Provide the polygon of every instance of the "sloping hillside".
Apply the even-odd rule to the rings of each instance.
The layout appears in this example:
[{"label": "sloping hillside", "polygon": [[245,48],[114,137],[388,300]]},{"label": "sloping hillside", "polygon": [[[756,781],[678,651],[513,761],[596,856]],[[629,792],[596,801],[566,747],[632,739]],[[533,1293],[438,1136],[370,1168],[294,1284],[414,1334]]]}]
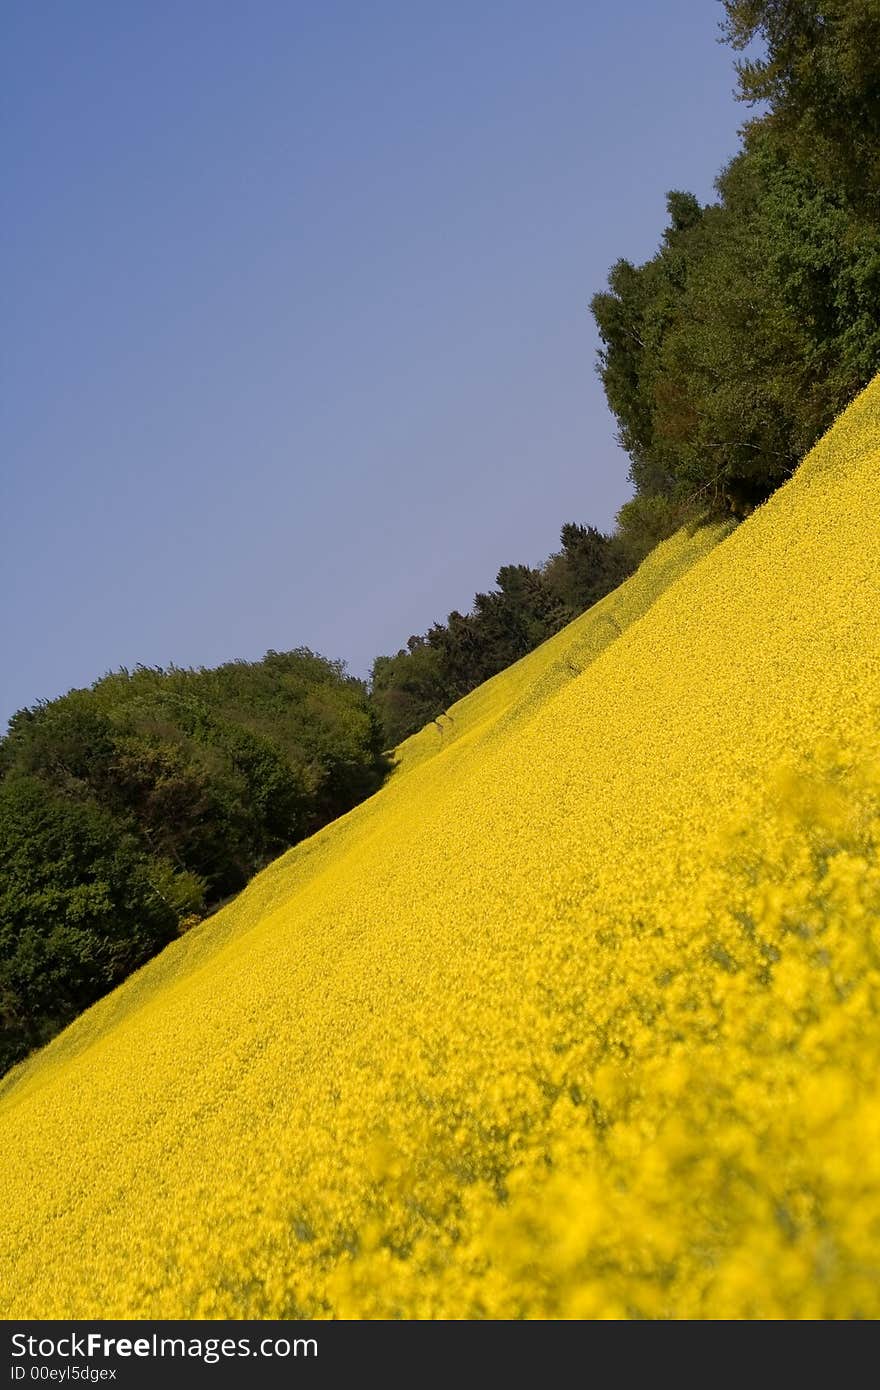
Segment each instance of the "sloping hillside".
[{"label": "sloping hillside", "polygon": [[880,381],[874,381],[775,498],[726,539],[704,533],[667,542],[619,592],[403,746],[398,771],[379,795],[272,865],[232,906],[176,944],[5,1081],[0,1102],[2,1316],[340,1316],[350,1317],[877,1316],[880,1311],[880,936]]}]

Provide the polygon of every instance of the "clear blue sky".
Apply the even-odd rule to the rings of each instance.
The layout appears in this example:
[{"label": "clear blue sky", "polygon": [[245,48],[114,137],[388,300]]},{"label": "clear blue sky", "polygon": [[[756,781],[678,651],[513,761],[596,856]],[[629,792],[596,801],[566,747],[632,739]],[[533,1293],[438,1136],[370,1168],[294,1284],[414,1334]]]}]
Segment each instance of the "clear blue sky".
[{"label": "clear blue sky", "polygon": [[543,560],[566,519],[608,526],[628,494],[627,469],[594,372],[595,332],[586,304],[616,258],[645,259],[662,232],[665,190],[685,186],[707,200],[746,112],[733,98],[732,54],[717,42],[720,5],[713,0],[623,0],[614,6],[564,0],[339,3],[335,0],[42,0],[5,5],[2,84],[5,183],[2,552],[3,614],[1,716],[125,664],[206,664],[306,644],[366,674],[371,661],[491,585],[500,563]]}]

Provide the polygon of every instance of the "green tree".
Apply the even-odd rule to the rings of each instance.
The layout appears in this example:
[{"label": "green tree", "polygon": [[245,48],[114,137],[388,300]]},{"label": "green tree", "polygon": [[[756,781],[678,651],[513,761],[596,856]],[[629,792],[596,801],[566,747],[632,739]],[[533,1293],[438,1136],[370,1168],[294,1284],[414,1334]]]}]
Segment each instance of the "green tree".
[{"label": "green tree", "polygon": [[394,656],[378,656],[373,664],[371,676],[372,698],[383,730],[386,747],[392,748],[404,739],[441,715],[453,698],[443,674],[440,651],[421,636],[410,636],[405,649],[400,649]]},{"label": "green tree", "polygon": [[300,648],[288,653],[269,652],[261,662],[231,662],[212,670],[141,668],[117,671],[84,689],[16,713],[0,746],[0,872],[4,873],[0,905],[0,1034],[0,1065],[46,1038],[164,943],[180,926],[233,893],[280,851],[345,811],[379,786],[387,770],[379,719],[363,683],[348,676],[343,666]]},{"label": "green tree", "polygon": [[[46,1039],[173,937],[178,925],[177,907],[199,892],[193,880],[179,882],[166,864],[152,865],[133,835],[122,832],[115,818],[94,804],[69,801],[37,777],[16,775],[0,781],[0,1068],[6,1067]],[[169,901],[158,888],[170,890],[175,900]]]},{"label": "green tree", "polygon": [[669,221],[656,255],[640,267],[621,260],[610,271],[608,288],[591,302],[602,342],[599,370],[638,493],[744,514],[785,480],[818,436],[880,367],[880,10],[875,0],[730,0],[725,6],[725,36],[740,51],[759,38],[766,52],[739,61],[740,96],[767,108],[745,126],[742,150],[718,177],[718,200],[703,209],[690,195],[675,191],[668,196]]},{"label": "green tree", "polygon": [[763,54],[741,58],[736,65],[741,99],[750,104],[766,103],[769,109],[760,123],[776,146],[787,151],[826,186],[841,190],[849,203],[877,215],[880,192],[880,7],[875,0],[725,0],[724,36],[739,53],[760,40]]},{"label": "green tree", "polygon": [[587,609],[613,589],[624,576],[626,568],[622,553],[612,538],[591,526],[566,523],[561,529],[560,540],[562,550],[545,562],[544,573],[545,579],[558,595],[566,621]]}]

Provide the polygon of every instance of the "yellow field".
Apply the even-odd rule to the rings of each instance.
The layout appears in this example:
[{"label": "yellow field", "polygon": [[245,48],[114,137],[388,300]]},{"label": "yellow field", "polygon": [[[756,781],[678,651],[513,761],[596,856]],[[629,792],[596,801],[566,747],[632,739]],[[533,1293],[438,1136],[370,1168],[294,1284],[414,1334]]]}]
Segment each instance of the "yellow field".
[{"label": "yellow field", "polygon": [[272,865],[228,908],[173,946],[11,1076],[0,1090],[0,1315],[7,1317],[180,1316],[505,1317],[880,1316],[880,378],[847,412],[783,490],[729,537],[705,532],[668,541],[619,592],[403,746],[398,770],[379,795]]}]

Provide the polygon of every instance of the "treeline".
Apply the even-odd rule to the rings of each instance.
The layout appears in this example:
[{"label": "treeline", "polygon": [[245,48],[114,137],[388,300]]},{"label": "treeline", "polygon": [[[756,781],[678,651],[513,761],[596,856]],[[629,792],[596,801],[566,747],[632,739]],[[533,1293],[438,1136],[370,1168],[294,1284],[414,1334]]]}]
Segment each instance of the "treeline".
[{"label": "treeline", "polygon": [[537,569],[507,565],[498,572],[495,591],[476,595],[471,613],[454,613],[373,666],[373,695],[390,746],[416,730],[479,683],[519,658],[624,579],[652,546],[685,522],[716,514],[743,517],[791,475],[800,459],[880,367],[880,2],[872,0],[726,0],[723,25],[724,38],[740,53],[760,39],[764,57],[737,61],[740,98],[762,104],[764,113],[745,124],[741,150],[717,179],[718,200],[704,207],[692,194],[675,190],[667,196],[668,223],[655,256],[639,267],[622,258],[611,270],[607,290],[595,295],[591,305],[602,343],[598,368],[627,453],[636,496],[622,509],[612,536],[571,524],[562,529],[562,550]]},{"label": "treeline", "polygon": [[43,1042],[209,909],[237,891],[276,854],[348,810],[380,785],[387,769],[381,729],[363,683],[345,674],[344,666],[303,650],[268,654],[258,663],[235,661],[211,670],[137,668],[108,675],[93,686],[16,713],[0,746],[0,1071]]},{"label": "treeline", "polygon": [[610,272],[609,289],[591,302],[603,343],[600,372],[639,495],[702,499],[712,507],[742,515],[780,485],[841,410],[880,368],[880,3],[871,0],[726,0],[724,36],[740,52],[758,38],[765,57],[737,62],[740,98],[765,105],[764,113],[745,124],[741,150],[717,179],[718,200],[705,207],[684,191],[668,194],[668,223],[657,255],[640,267],[620,259]]},{"label": "treeline", "polygon": [[285,848],[344,812],[379,786],[389,765],[383,753],[482,682],[521,657],[619,584],[657,543],[679,527],[713,513],[744,515],[788,477],[808,448],[880,366],[880,2],[868,0],[725,0],[724,36],[741,53],[760,38],[765,57],[738,62],[740,96],[763,109],[744,129],[742,149],[717,179],[717,200],[706,207],[685,191],[668,194],[668,223],[656,255],[640,267],[620,259],[592,307],[603,344],[598,368],[630,462],[635,495],[620,512],[612,535],[571,523],[562,528],[560,550],[538,567],[502,566],[494,589],[374,664],[370,691],[342,667],[303,649],[205,670],[118,671],[86,689],[17,713],[0,745],[0,1071],[45,1040]]},{"label": "treeline", "polygon": [[621,508],[614,533],[608,536],[593,527],[568,523],[561,528],[560,549],[537,568],[520,564],[503,566],[496,576],[496,588],[487,593],[476,593],[470,613],[451,612],[445,623],[434,623],[426,634],[411,636],[406,646],[392,656],[379,656],[373,664],[371,676],[372,697],[389,749],[440,715],[451,704],[523,656],[618,586],[658,542],[696,515],[696,510],[662,497],[636,498]]}]

